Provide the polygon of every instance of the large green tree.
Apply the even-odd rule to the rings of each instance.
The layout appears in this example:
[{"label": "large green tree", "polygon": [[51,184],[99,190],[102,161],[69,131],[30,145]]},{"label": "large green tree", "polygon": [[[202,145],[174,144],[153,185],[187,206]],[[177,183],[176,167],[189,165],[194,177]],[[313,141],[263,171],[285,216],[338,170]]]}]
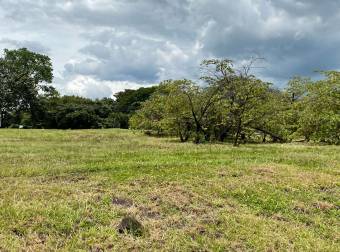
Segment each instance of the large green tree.
[{"label": "large green tree", "polygon": [[297,137],[302,136],[307,141],[311,140],[337,144],[340,144],[340,72],[332,71],[321,72],[325,75],[325,79],[313,82],[309,82],[304,85],[304,89],[303,95],[299,100],[295,101],[293,108],[293,114],[297,116],[295,133],[293,134]]},{"label": "large green tree", "polygon": [[223,120],[220,124],[224,125],[223,129],[233,135],[233,142],[236,147],[239,143],[239,140],[245,138],[247,129],[250,128],[256,129],[254,126],[261,117],[262,116],[258,109],[265,103],[269,93],[270,84],[262,81],[251,74],[252,68],[256,62],[255,58],[249,61],[249,62],[238,68],[234,68],[232,61],[227,59],[216,59],[212,60],[206,60],[203,63],[206,68],[206,75],[202,78],[207,81],[212,91],[209,92],[213,95],[208,101],[214,104],[218,102],[224,113]]},{"label": "large green tree", "polygon": [[187,98],[183,90],[187,85],[191,85],[191,82],[187,80],[168,80],[161,83],[160,84],[150,98],[150,99],[143,103],[139,111],[131,117],[130,122],[131,128],[138,129],[144,129],[155,132],[158,134],[169,134],[178,136],[183,143],[188,140],[191,134],[193,122],[191,111]]},{"label": "large green tree", "polygon": [[179,136],[182,141],[186,141],[191,135],[195,143],[199,143],[205,141],[217,140],[222,141],[230,135],[234,141],[234,145],[238,145],[240,137],[244,139],[246,131],[251,127],[258,130],[260,129],[257,120],[262,117],[259,109],[266,101],[269,91],[269,84],[262,81],[249,74],[249,66],[241,71],[234,68],[231,61],[226,59],[223,60],[216,59],[203,61],[201,66],[203,73],[201,79],[206,83],[203,87],[188,80],[169,81],[161,84],[158,90],[151,99],[142,105],[142,109],[133,117],[132,124],[138,128],[144,128],[147,126],[151,129],[155,128],[160,129],[169,133],[173,132]]},{"label": "large green tree", "polygon": [[39,92],[46,83],[51,83],[53,78],[52,70],[52,64],[50,59],[48,56],[33,52],[30,51],[25,48],[14,50],[5,49],[3,57],[0,58],[0,128],[3,124],[3,119],[6,114],[23,109],[32,109],[34,104],[37,99]]}]

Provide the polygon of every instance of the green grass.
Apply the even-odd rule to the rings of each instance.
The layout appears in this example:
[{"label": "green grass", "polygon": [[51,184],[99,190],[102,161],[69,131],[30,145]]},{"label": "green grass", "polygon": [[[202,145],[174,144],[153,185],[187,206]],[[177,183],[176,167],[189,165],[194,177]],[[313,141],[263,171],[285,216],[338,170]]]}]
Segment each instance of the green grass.
[{"label": "green grass", "polygon": [[[0,251],[49,251],[53,250],[70,251],[150,250],[181,251],[246,251],[339,251],[340,241],[340,148],[335,146],[324,146],[293,144],[245,145],[235,148],[227,144],[217,144],[195,145],[191,143],[180,144],[173,139],[147,137],[140,133],[124,130],[95,130],[73,131],[41,130],[0,130]],[[142,224],[145,231],[140,238],[127,234],[119,234],[117,227],[121,219],[127,215],[135,216]],[[115,198],[123,199],[121,204],[112,203]]]}]

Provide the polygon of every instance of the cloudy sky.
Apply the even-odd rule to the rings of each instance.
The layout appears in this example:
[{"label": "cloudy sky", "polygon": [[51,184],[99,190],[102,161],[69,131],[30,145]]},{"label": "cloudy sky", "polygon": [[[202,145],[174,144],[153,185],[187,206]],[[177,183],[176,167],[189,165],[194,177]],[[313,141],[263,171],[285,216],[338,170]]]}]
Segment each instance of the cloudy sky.
[{"label": "cloudy sky", "polygon": [[239,62],[252,56],[260,56],[266,58],[257,74],[266,80],[274,83],[278,86],[283,86],[289,78],[295,75],[313,76],[315,70],[333,70],[340,69],[340,0],[169,0],[0,0],[0,49],[25,47],[34,51],[49,55],[53,59],[55,77],[54,84],[64,94],[76,94],[93,98],[109,96],[114,92],[125,89],[151,85],[165,79],[188,78],[199,79],[199,63],[204,58],[229,58]]}]

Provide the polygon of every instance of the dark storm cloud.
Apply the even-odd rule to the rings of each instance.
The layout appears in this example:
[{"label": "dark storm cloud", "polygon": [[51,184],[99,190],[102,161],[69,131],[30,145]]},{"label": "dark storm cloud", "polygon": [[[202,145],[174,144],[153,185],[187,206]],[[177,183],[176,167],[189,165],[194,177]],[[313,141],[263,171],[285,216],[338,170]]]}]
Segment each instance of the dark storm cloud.
[{"label": "dark storm cloud", "polygon": [[56,62],[60,77],[60,86],[66,86],[86,80],[86,85],[93,85],[93,90],[102,82],[123,85],[124,81],[137,84],[154,83],[166,78],[198,78],[198,65],[203,58],[216,57],[228,57],[238,62],[251,56],[266,57],[266,67],[260,70],[259,75],[282,86],[292,75],[313,75],[315,70],[340,69],[340,55],[338,48],[340,41],[340,1],[336,0],[321,1],[315,0],[242,0],[238,1],[224,0],[84,0],[71,1],[51,0],[47,1],[19,0],[0,0],[0,21],[8,25],[0,29],[3,35],[0,39],[11,41],[20,45],[34,40],[36,50],[48,50],[43,45],[50,47],[52,56]]},{"label": "dark storm cloud", "polygon": [[85,69],[81,74],[86,74],[87,68],[91,74],[93,74],[94,64],[94,58],[96,62],[95,70],[100,78],[104,80],[111,80],[115,81],[122,80],[134,81],[137,82],[141,80],[153,83],[158,81],[161,77],[163,68],[169,71],[174,71],[174,68],[181,67],[171,76],[167,76],[168,78],[175,77],[185,78],[185,74],[181,71],[191,64],[191,59],[184,51],[171,42],[164,40],[158,40],[131,32],[118,34],[110,30],[106,30],[102,33],[86,35],[92,42],[79,50],[80,52],[90,58],[73,64],[74,68],[69,68],[68,73],[74,72],[78,72],[77,68]]}]

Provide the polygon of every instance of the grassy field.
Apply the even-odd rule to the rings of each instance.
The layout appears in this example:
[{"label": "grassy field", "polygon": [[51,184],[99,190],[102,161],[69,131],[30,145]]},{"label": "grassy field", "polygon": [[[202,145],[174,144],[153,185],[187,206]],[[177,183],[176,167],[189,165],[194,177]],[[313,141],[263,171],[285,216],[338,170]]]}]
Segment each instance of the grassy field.
[{"label": "grassy field", "polygon": [[[236,148],[226,144],[207,145],[181,144],[172,139],[147,137],[140,133],[123,130],[95,130],[73,131],[35,130],[0,130],[0,251],[49,251],[53,250],[72,251],[148,250],[183,251],[279,251],[339,251],[340,241],[340,147],[293,144],[246,145]],[[142,236],[118,233],[117,227],[124,216],[134,216],[144,227]]]}]

